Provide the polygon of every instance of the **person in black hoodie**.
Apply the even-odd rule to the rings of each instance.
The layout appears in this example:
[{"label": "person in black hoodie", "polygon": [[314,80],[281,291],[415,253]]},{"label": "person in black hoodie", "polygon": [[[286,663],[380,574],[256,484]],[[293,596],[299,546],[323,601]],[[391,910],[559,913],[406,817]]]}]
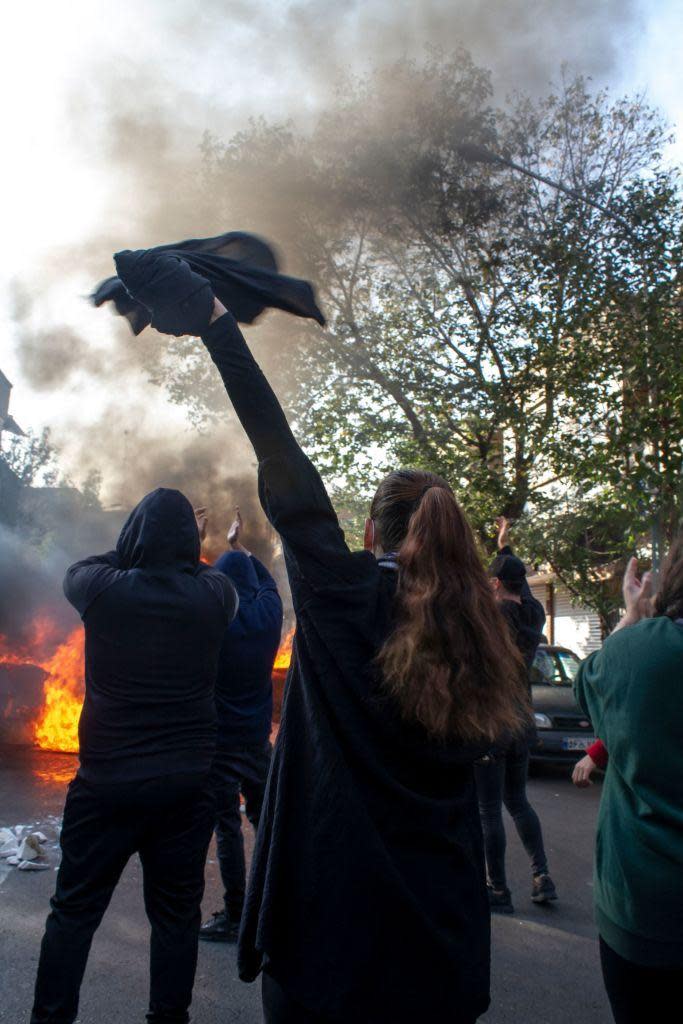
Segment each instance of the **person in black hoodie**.
[{"label": "person in black hoodie", "polygon": [[[528,737],[534,727],[530,718],[527,736],[516,737],[503,746],[498,746],[475,769],[485,844],[490,907],[493,912],[512,914],[514,909],[505,871],[506,837],[502,814],[503,804],[507,808],[531,861],[532,873],[532,902],[543,903],[557,899],[556,889],[549,875],[540,822],[538,816],[528,800],[526,791],[529,759]],[[540,602],[532,596],[526,576],[525,565],[513,552],[507,541],[509,525],[505,516],[497,519],[498,535],[498,554],[490,568],[491,581],[499,607],[524,661],[528,680],[531,666],[542,635],[546,612]]]},{"label": "person in black hoodie", "polygon": [[196,965],[204,864],[213,825],[213,807],[208,777],[215,746],[214,684],[222,638],[238,604],[234,588],[225,575],[199,562],[200,540],[192,506],[178,490],[158,489],[147,495],[127,518],[115,551],[76,563],[67,570],[64,585],[66,597],[81,615],[85,629],[85,699],[79,725],[80,767],[68,790],[60,839],[62,858],[41,948],[31,1023],[36,1024],[70,1024],[76,1019],[80,987],[92,939],[128,859],[137,852],[142,864],[145,907],[151,924],[149,1024],[183,1024],[187,1021]]},{"label": "person in black hoodie", "polygon": [[[371,506],[364,552],[350,552],[321,478],[297,443],[273,391],[252,356],[233,316],[217,303],[202,336],[258,459],[259,493],[266,515],[281,537],[297,621],[293,661],[259,827],[239,938],[238,963],[241,978],[252,981],[263,971],[262,990],[266,1023],[407,1024],[423,1019],[472,1024],[489,1004],[490,923],[473,764],[501,734],[521,728],[519,707],[524,697],[521,660],[498,610],[466,519],[446,481],[432,473],[411,469],[394,471],[380,485]],[[165,328],[182,335],[188,328],[182,313],[185,292],[158,273],[159,293],[145,292],[153,317],[175,297],[176,320]],[[119,258],[118,272],[135,298],[136,284]]]},{"label": "person in black hoodie", "polygon": [[217,751],[212,773],[212,785],[216,799],[216,834],[218,859],[224,890],[224,905],[200,929],[200,938],[209,941],[236,941],[244,903],[246,876],[244,845],[240,807],[240,793],[244,793],[246,817],[256,831],[260,817],[272,753],[270,740],[273,704],[272,670],[281,635],[283,608],[275,581],[262,563],[245,548],[241,541],[242,518],[238,507],[235,520],[228,533],[228,541],[233,550],[224,552],[215,562],[215,567],[232,581],[239,597],[239,610],[226,631],[220,655],[216,687],[216,703],[218,718]]}]

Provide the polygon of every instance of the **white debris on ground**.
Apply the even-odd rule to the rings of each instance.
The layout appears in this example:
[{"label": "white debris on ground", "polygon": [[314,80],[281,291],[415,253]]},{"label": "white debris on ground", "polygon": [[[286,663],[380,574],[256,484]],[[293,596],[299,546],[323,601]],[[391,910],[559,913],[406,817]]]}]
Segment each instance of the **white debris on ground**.
[{"label": "white debris on ground", "polygon": [[16,825],[12,827],[0,827],[0,866],[16,867],[19,871],[40,871],[49,869],[48,854],[49,846],[47,836],[41,831],[35,830],[29,825]]}]

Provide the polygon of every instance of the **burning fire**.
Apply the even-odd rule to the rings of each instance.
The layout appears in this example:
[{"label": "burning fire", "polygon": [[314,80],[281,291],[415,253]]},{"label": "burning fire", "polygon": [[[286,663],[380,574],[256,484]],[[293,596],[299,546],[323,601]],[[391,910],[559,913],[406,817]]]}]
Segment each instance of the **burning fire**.
[{"label": "burning fire", "polygon": [[279,648],[274,662],[273,669],[281,671],[287,671],[290,667],[295,629],[293,626],[283,639]]},{"label": "burning fire", "polygon": [[35,742],[41,748],[54,751],[78,752],[78,725],[83,701],[84,685],[83,665],[84,643],[84,633],[81,627],[75,628],[64,641],[59,642],[58,626],[49,619],[36,620],[30,640],[23,645],[12,649],[5,638],[0,635],[0,664],[11,665],[36,665],[47,674],[43,685],[44,702],[33,725]]},{"label": "burning fire", "polygon": [[[5,637],[0,634],[0,666],[34,665],[47,673],[43,685],[43,704],[33,724],[34,739],[37,746],[45,750],[65,752],[78,752],[78,724],[82,708],[84,691],[84,630],[78,626],[60,643],[58,626],[48,619],[36,620],[30,640],[21,646],[11,647]],[[290,666],[294,634],[294,626],[284,637],[276,656],[273,668],[274,673],[285,673]]]},{"label": "burning fire", "polygon": [[38,746],[49,751],[77,752],[79,748],[78,737],[78,727],[83,701],[84,682],[83,673],[84,649],[84,630],[77,626],[64,643],[60,644],[50,659],[40,666],[48,673],[44,686],[44,703],[35,726],[35,739]]}]

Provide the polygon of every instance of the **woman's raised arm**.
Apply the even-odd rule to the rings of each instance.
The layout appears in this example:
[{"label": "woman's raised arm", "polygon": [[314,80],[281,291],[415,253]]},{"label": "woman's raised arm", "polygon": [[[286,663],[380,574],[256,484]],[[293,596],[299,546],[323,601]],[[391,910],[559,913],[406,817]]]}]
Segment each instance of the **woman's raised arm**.
[{"label": "woman's raised arm", "polygon": [[348,578],[354,574],[353,562],[333,508],[319,474],[294,437],[278,399],[250,351],[234,317],[217,302],[214,318],[202,338],[221,376],[228,395],[256,453],[258,464],[260,499],[267,517],[282,538],[288,562],[309,582],[331,582],[331,578]]}]

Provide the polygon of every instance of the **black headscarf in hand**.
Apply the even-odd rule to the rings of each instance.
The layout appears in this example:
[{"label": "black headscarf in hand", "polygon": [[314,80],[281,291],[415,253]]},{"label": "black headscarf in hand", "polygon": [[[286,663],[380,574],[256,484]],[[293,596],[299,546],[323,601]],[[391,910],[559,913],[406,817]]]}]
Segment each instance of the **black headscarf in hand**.
[{"label": "black headscarf in hand", "polygon": [[[325,319],[317,304],[313,289],[308,282],[280,274],[275,254],[270,246],[260,238],[244,232],[231,232],[213,238],[188,240],[156,247],[147,252],[169,255],[185,261],[192,270],[208,281],[214,294],[240,323],[252,323],[266,307],[279,308],[300,317],[311,318],[324,325]],[[115,276],[102,281],[91,296],[96,307],[112,300],[118,313],[127,318],[136,336],[151,322],[150,309],[130,295],[119,277]]]}]

